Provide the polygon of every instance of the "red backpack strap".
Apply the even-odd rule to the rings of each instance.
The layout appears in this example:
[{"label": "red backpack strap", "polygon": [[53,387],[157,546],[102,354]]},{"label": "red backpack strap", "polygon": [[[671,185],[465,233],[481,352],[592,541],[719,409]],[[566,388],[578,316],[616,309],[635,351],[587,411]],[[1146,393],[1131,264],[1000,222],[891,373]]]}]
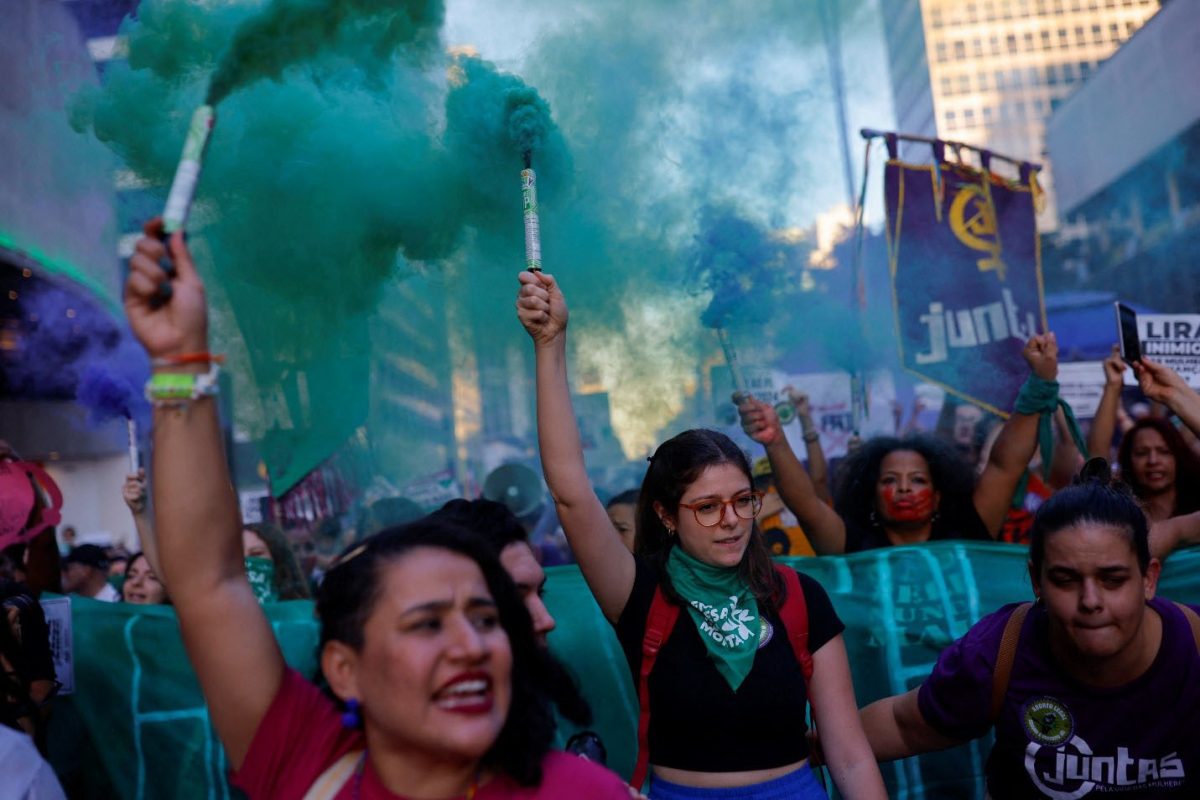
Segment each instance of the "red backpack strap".
[{"label": "red backpack strap", "polygon": [[1012,612],[1003,630],[993,675],[991,704],[989,710],[990,720],[994,723],[998,720],[1003,707],[1020,636],[1024,621],[1034,603],[1027,602],[1019,605]]},{"label": "red backpack strap", "polygon": [[808,636],[809,632],[807,606],[798,573],[792,568],[779,564],[774,564],[777,572],[784,582],[786,594],[780,609],[780,615],[795,656],[801,667],[806,684],[810,681],[813,673],[813,659],[808,647]]},{"label": "red backpack strap", "polygon": [[668,601],[659,586],[655,591],[648,615],[642,646],[642,656],[638,682],[639,717],[638,724],[638,754],[635,768],[629,785],[639,792],[646,779],[649,765],[648,733],[650,718],[649,679],[660,649],[669,637],[680,614],[680,607]]}]

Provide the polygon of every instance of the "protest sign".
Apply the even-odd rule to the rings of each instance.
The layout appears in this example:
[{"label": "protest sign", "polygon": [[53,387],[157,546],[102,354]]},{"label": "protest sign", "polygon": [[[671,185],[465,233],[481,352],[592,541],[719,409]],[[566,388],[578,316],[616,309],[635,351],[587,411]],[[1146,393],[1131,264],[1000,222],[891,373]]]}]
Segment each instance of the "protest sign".
[{"label": "protest sign", "polygon": [[1060,363],[1058,377],[1059,387],[1059,397],[1070,405],[1078,419],[1089,419],[1094,417],[1103,393],[1105,378],[1103,362],[1097,361]]},{"label": "protest sign", "polygon": [[[1176,371],[1193,389],[1200,389],[1200,314],[1138,314],[1137,321],[1142,354]],[[1130,370],[1125,373],[1125,384],[1136,385],[1136,378]]]},{"label": "protest sign", "polygon": [[[753,364],[743,366],[747,390],[758,399],[773,405],[779,415],[788,441],[799,458],[805,459],[806,448],[801,427],[786,391],[788,386],[809,396],[811,418],[819,433],[822,450],[827,458],[838,458],[846,455],[848,442],[854,432],[851,377],[848,372],[790,373]],[[865,439],[873,435],[894,434],[894,418],[891,410],[895,389],[890,373],[881,371],[867,376],[867,411],[860,423],[860,435]],[[762,449],[741,432],[736,408],[732,401],[733,385],[726,368],[718,367],[711,371],[717,428],[731,437],[750,453],[759,453]]]},{"label": "protest sign", "polygon": [[1027,338],[1046,328],[1039,245],[1035,220],[1032,171],[1023,167],[1021,181],[1006,181],[967,166],[940,161],[932,165],[907,164],[893,159],[888,162],[885,179],[889,264],[901,364],[908,371],[976,405],[1005,416],[1028,370],[1020,354]]}]

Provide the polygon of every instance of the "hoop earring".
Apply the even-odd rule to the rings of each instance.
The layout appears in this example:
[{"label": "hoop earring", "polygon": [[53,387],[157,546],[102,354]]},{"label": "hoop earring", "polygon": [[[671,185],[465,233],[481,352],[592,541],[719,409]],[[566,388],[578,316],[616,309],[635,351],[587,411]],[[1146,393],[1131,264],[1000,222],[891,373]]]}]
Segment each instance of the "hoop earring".
[{"label": "hoop earring", "polygon": [[360,728],[362,723],[360,714],[361,704],[357,699],[352,698],[345,701],[345,710],[341,715],[340,720],[343,727],[351,730]]},{"label": "hoop earring", "polygon": [[876,511],[872,509],[869,514],[869,519],[871,526],[876,528],[880,527],[880,523]]}]

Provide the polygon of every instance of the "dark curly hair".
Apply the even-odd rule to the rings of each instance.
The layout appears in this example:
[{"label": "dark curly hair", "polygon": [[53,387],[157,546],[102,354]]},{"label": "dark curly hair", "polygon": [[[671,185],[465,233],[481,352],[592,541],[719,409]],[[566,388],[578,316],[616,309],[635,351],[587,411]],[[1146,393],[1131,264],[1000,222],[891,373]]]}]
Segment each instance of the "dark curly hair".
[{"label": "dark curly hair", "polygon": [[[651,560],[659,569],[665,594],[674,602],[683,603],[671,584],[665,565],[677,537],[670,535],[654,508],[656,502],[678,515],[680,501],[689,486],[709,467],[722,464],[732,464],[746,476],[747,486],[753,486],[751,466],[745,454],[728,436],[716,431],[705,429],[691,429],[679,434],[660,445],[652,457],[639,492],[636,514],[636,526],[634,552]],[[782,582],[775,572],[768,547],[755,521],[752,526],[748,544],[738,569],[740,577],[755,595],[759,603],[771,611],[777,610],[783,590]]]},{"label": "dark curly hair", "polygon": [[1120,467],[1120,477],[1140,499],[1147,500],[1145,489],[1138,484],[1132,465],[1134,440],[1141,430],[1153,430],[1161,435],[1174,458],[1176,466],[1176,477],[1175,482],[1176,498],[1172,516],[1191,513],[1200,509],[1200,461],[1188,446],[1179,432],[1168,420],[1158,417],[1142,417],[1122,438],[1118,451],[1118,463]]},{"label": "dark curly hair", "polygon": [[1114,527],[1126,533],[1132,550],[1136,555],[1140,569],[1144,574],[1150,562],[1149,525],[1141,506],[1128,485],[1113,477],[1108,461],[1099,457],[1088,460],[1072,485],[1054,494],[1037,510],[1032,527],[1029,554],[1033,575],[1040,575],[1044,559],[1046,539],[1061,530],[1082,523]]},{"label": "dark curly hair", "polygon": [[933,489],[941,494],[931,539],[952,538],[975,538],[980,528],[979,518],[973,503],[974,471],[960,456],[955,447],[937,436],[926,434],[914,434],[902,438],[886,436],[872,438],[843,460],[839,468],[834,493],[834,507],[847,526],[847,551],[874,526],[873,514],[879,514],[876,505],[876,489],[883,459],[893,452],[910,451],[918,454],[927,462]]},{"label": "dark curly hair", "polygon": [[557,675],[552,656],[537,644],[529,615],[511,579],[492,549],[479,536],[447,520],[428,518],[384,530],[344,550],[326,576],[317,593],[316,608],[320,623],[319,653],[329,641],[338,641],[360,651],[364,644],[364,626],[378,600],[385,569],[417,548],[437,548],[465,556],[477,564],[496,603],[501,625],[508,637],[512,652],[512,703],[504,725],[495,743],[483,758],[483,764],[504,772],[523,786],[534,786],[541,782],[541,763],[552,742],[555,726],[550,700],[544,687]]}]

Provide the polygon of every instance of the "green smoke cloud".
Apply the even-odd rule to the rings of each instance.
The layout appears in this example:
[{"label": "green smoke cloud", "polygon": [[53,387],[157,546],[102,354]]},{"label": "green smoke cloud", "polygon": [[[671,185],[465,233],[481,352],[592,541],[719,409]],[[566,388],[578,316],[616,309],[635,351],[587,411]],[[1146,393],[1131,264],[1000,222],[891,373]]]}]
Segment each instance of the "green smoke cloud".
[{"label": "green smoke cloud", "polygon": [[[143,0],[137,21],[126,22],[130,61],[109,67],[102,90],[78,98],[75,123],[106,143],[140,175],[161,188],[170,182],[191,110],[208,96],[221,98],[190,228],[196,249],[211,256],[202,266],[224,308],[215,311],[231,337],[239,386],[263,396],[242,410],[242,424],[256,434],[281,424],[265,398],[275,387],[310,400],[312,417],[331,420],[343,435],[360,423],[369,386],[340,385],[322,401],[312,380],[296,389],[296,374],[315,362],[350,362],[405,343],[371,338],[366,331],[382,299],[413,304],[412,313],[389,306],[387,314],[418,318],[446,297],[486,358],[525,344],[511,308],[522,259],[519,171],[527,149],[538,173],[544,260],[569,291],[579,371],[610,388],[615,420],[629,452],[644,449],[685,406],[696,387],[695,366],[716,345],[699,321],[711,289],[695,270],[695,248],[708,208],[733,207],[761,232],[806,222],[812,207],[812,160],[831,158],[828,128],[817,14],[805,4],[733,2],[729,4],[598,2],[571,15],[559,4],[525,0],[506,19],[558,19],[523,57],[520,78],[480,57],[447,56],[439,38],[442,3],[292,0],[199,4],[177,0]],[[758,336],[769,329],[770,306],[749,311]],[[413,437],[445,434],[412,427]],[[406,280],[419,291],[392,291]]]}]

